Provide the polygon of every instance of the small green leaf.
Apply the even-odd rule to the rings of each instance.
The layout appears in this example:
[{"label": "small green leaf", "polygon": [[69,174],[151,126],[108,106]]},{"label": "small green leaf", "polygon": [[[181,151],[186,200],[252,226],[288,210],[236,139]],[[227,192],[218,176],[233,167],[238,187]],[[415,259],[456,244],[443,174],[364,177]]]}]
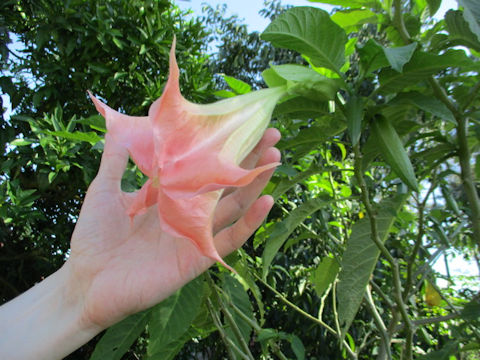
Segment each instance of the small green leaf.
[{"label": "small green leaf", "polygon": [[118,48],[122,50],[124,49],[124,45],[123,41],[122,41],[116,37],[113,37],[112,39],[114,43]]},{"label": "small green leaf", "polygon": [[13,146],[26,146],[32,144],[34,141],[22,138],[18,138],[10,142],[10,145]]},{"label": "small green leaf", "polygon": [[236,95],[234,92],[226,90],[219,90],[212,93],[216,96],[222,98],[228,98],[235,97]]},{"label": "small green leaf", "polygon": [[372,135],[377,142],[379,148],[382,156],[399,177],[414,191],[418,191],[418,186],[413,167],[406,151],[399,136],[389,120],[382,116],[379,116],[374,119],[372,126]]},{"label": "small green leaf", "polygon": [[324,293],[332,282],[334,281],[339,271],[340,267],[338,262],[336,259],[326,256],[322,260],[316,269],[312,272],[312,281],[316,292],[319,297],[323,296]]},{"label": "small green leaf", "polygon": [[392,68],[399,72],[403,72],[403,66],[409,62],[417,46],[417,43],[412,43],[406,46],[391,48],[383,48],[386,57]]},{"label": "small green leaf", "polygon": [[261,36],[264,40],[272,42],[273,46],[294,50],[309,57],[314,65],[320,67],[325,67],[339,73],[341,68],[345,62],[345,46],[347,42],[347,37],[344,30],[331,20],[330,16],[326,11],[311,7],[294,7],[277,17],[266,29]]},{"label": "small green leaf", "polygon": [[58,174],[57,172],[50,172],[48,175],[48,182],[51,184],[54,180]]},{"label": "small green leaf", "polygon": [[223,75],[223,78],[234,92],[239,95],[244,94],[251,92],[251,86],[248,84],[238,79],[225,75]]}]

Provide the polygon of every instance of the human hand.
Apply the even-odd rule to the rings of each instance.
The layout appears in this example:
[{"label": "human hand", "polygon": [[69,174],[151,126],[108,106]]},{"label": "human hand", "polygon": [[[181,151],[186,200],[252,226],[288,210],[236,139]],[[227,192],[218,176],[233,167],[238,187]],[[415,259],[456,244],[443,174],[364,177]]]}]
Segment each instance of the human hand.
[{"label": "human hand", "polygon": [[[135,217],[132,224],[126,212],[133,199],[133,194],[121,191],[120,182],[128,160],[128,154],[125,149],[117,145],[107,134],[106,142],[99,173],[89,188],[71,241],[71,254],[65,266],[70,278],[67,294],[81,300],[85,325],[103,329],[131,314],[152,306],[164,299],[212,265],[213,260],[202,255],[192,242],[186,239],[173,237],[161,230],[155,205],[145,213]],[[257,198],[273,173],[273,169],[263,173],[249,185],[243,188],[227,191],[217,205],[214,221],[215,245],[222,257],[242,246],[263,220],[274,203],[270,195]],[[281,153],[273,147],[281,137],[276,129],[268,129],[259,144],[243,162],[242,167],[249,168],[279,161]]]}]

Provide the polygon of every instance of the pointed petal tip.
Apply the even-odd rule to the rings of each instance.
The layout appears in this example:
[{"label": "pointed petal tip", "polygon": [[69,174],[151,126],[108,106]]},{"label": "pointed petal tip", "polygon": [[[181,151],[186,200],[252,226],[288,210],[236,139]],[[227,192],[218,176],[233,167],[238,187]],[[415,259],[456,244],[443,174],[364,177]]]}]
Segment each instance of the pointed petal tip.
[{"label": "pointed petal tip", "polygon": [[92,94],[90,90],[87,90],[87,92],[90,98],[94,104],[97,110],[101,115],[105,117],[106,109],[107,105],[103,103],[103,102],[99,100]]},{"label": "pointed petal tip", "polygon": [[178,78],[179,72],[179,70],[176,59],[176,35],[174,35],[170,51],[169,62],[170,77]]},{"label": "pointed petal tip", "polygon": [[237,271],[226,263],[225,262],[219,255],[218,257],[212,258],[214,260],[219,263],[228,270],[237,275],[238,275]]}]

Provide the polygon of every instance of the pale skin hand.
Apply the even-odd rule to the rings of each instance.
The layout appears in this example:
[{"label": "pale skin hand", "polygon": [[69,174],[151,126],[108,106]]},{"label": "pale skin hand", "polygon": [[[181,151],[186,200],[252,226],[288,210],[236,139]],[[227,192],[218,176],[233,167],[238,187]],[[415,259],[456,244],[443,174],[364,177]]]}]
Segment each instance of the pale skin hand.
[{"label": "pale skin hand", "polygon": [[[71,254],[64,266],[46,280],[0,308],[0,358],[17,359],[56,359],[67,355],[104,329],[131,314],[150,307],[164,299],[212,265],[214,261],[202,255],[189,240],[176,238],[161,230],[155,206],[151,208],[144,214],[136,216],[132,224],[126,212],[132,198],[131,194],[121,192],[120,181],[128,159],[128,154],[107,137],[99,173],[89,188],[71,240]],[[270,195],[257,198],[272,175],[271,170],[262,174],[247,187],[227,192],[218,204],[214,222],[215,243],[219,253],[222,257],[242,246],[263,220],[274,203]],[[248,168],[279,161],[281,153],[273,147],[280,138],[279,131],[268,129],[261,141],[243,163],[243,167]]]}]

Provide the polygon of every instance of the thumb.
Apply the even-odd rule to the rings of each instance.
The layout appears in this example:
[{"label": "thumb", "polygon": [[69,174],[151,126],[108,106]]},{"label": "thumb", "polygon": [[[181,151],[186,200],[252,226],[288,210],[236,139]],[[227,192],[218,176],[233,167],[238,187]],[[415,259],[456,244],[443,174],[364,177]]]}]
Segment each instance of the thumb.
[{"label": "thumb", "polygon": [[119,186],[129,158],[127,149],[116,142],[112,136],[107,133],[105,137],[105,144],[100,166],[97,176],[98,180],[115,184]]}]

